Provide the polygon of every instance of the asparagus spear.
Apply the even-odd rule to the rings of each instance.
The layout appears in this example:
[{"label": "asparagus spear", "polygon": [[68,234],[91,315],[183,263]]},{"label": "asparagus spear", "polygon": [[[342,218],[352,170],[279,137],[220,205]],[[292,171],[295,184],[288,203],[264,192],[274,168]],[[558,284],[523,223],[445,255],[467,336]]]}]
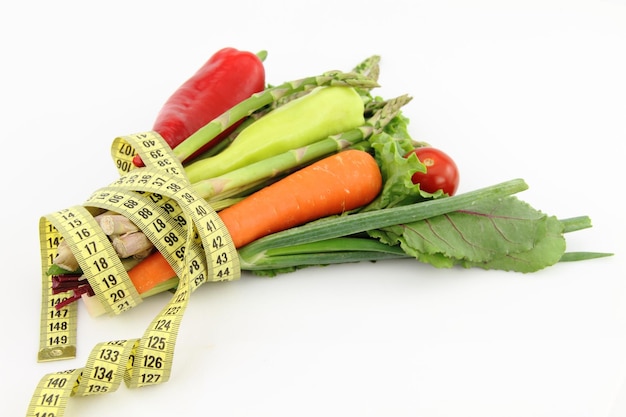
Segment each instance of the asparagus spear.
[{"label": "asparagus spear", "polygon": [[[185,164],[189,164],[200,159],[213,156],[220,152],[225,148],[229,146],[242,130],[271,111],[309,92],[310,88],[305,90],[281,97],[258,109],[249,114],[229,136],[201,155],[198,156],[192,160],[188,160]],[[366,87],[355,88],[362,98],[365,106],[365,115],[370,115],[381,108],[385,103],[384,101],[374,101],[371,96],[370,91],[372,88],[376,87],[380,71],[379,63],[380,61],[380,56],[374,55],[365,59],[353,68],[352,73],[366,77],[373,82],[368,82]]]},{"label": "asparagus spear", "polygon": [[[198,160],[213,156],[219,153],[231,144],[241,131],[271,111],[305,94],[318,85],[314,84],[303,89],[298,89],[293,93],[283,95],[274,99],[268,104],[264,105],[253,111],[243,118],[241,122],[233,132],[221,141],[202,154],[186,161],[185,166]],[[365,114],[370,115],[383,106],[385,102],[373,100],[369,91],[373,88],[378,86],[377,81],[379,76],[380,70],[379,64],[380,60],[380,56],[374,55],[365,59],[355,66],[351,72],[346,74],[356,74],[358,76],[368,77],[369,81],[364,79],[365,87],[357,87],[357,82],[352,85],[361,96],[365,106]],[[277,87],[269,85],[268,90]]]},{"label": "asparagus spear", "polygon": [[192,186],[199,196],[213,202],[240,192],[278,175],[283,174],[328,155],[342,150],[355,143],[366,139],[372,135],[381,132],[384,128],[399,112],[402,107],[412,99],[408,95],[403,95],[396,98],[386,101],[385,105],[370,117],[363,126],[327,138],[301,148],[295,149],[232,171],[220,176],[196,182]]},{"label": "asparagus spear", "polygon": [[185,160],[205,144],[227,129],[235,123],[267,105],[286,96],[302,91],[309,90],[321,86],[349,86],[361,88],[373,88],[378,86],[377,82],[367,77],[353,72],[330,71],[318,76],[308,77],[293,81],[286,82],[277,86],[268,88],[239,103],[194,133],[174,149],[175,156],[181,160]]}]

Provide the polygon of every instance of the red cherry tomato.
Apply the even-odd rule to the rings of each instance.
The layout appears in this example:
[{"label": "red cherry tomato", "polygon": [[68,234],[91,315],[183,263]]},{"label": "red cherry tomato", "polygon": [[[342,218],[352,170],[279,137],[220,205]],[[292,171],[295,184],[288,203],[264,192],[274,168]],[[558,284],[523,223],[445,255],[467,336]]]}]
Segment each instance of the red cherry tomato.
[{"label": "red cherry tomato", "polygon": [[451,157],[441,150],[431,147],[421,147],[413,150],[406,154],[407,157],[413,153],[415,153],[420,161],[427,167],[427,173],[417,172],[412,176],[412,183],[420,185],[420,189],[430,193],[434,193],[441,189],[445,193],[451,196],[456,192],[459,184],[459,173],[457,165]]}]

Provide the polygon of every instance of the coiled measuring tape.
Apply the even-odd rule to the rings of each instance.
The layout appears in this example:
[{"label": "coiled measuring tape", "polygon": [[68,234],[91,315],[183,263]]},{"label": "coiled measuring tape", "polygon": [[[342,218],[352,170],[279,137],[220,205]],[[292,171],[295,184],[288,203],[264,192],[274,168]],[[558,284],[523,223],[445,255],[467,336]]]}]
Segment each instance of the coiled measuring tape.
[{"label": "coiled measuring tape", "polygon": [[[221,219],[206,201],[196,195],[185,177],[183,167],[157,132],[145,132],[115,139],[110,150],[121,177],[113,183],[94,192],[83,204],[49,214],[40,218],[40,238],[42,269],[42,298],[39,361],[59,360],[74,357],[76,353],[76,326],[77,310],[74,302],[57,309],[70,295],[53,293],[48,270],[53,261],[59,242],[66,240],[96,296],[109,314],[119,314],[139,304],[141,299],[108,239],[93,218],[99,211],[110,210],[126,216],[145,234],[169,263],[179,279],[174,295],[150,324],[141,338],[100,343],[93,348],[84,368],[51,373],[44,376],[37,386],[28,408],[27,417],[62,417],[69,397],[108,393],[117,390],[122,381],[130,388],[166,382],[170,376],[178,330],[191,293],[205,282],[239,279],[240,275],[239,259],[233,243]],[[134,168],[131,161],[137,151],[141,156],[146,168]]]}]

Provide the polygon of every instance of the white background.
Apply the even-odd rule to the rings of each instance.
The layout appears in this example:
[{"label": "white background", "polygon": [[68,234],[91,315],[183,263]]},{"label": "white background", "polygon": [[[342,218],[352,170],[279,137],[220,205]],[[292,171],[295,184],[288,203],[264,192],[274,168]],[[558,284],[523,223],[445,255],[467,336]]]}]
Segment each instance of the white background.
[{"label": "white background", "polygon": [[208,285],[195,292],[180,329],[172,378],[163,385],[70,400],[65,416],[174,415],[248,416],[617,417],[626,415],[626,289],[623,199],[626,126],[626,2],[617,0],[388,1],[332,2],[257,1],[181,2],[4,1],[0,7],[0,108],[2,144],[2,270],[0,416],[23,416],[38,381],[45,373],[82,367],[91,348],[98,342],[139,337],[168,297],[156,296],[123,316],[92,319],[81,308],[77,359],[62,362],[36,363],[40,295],[38,221],[43,214],[84,202],[91,192],[117,178],[108,149],[115,136],[149,130],[163,101],[211,55],[224,46],[267,51],[267,82],[277,83],[333,69],[348,70],[370,54],[382,55],[379,95],[390,97],[408,92],[415,99],[405,108],[414,137],[444,149],[456,159],[462,172],[461,192],[514,178],[523,177],[531,188],[519,196],[538,208],[561,217],[590,215],[595,227],[568,236],[569,250],[612,251],[617,256],[583,263],[561,264],[532,275],[457,269],[441,270],[411,261],[314,268],[269,280],[245,274],[241,281]]}]

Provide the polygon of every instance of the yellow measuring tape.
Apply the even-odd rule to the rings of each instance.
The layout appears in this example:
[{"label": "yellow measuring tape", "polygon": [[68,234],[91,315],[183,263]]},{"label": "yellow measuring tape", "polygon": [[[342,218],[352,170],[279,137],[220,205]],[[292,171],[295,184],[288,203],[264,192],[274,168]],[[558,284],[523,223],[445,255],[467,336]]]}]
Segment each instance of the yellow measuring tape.
[{"label": "yellow measuring tape", "polygon": [[[53,292],[51,277],[47,273],[54,260],[60,242],[64,240],[69,246],[98,300],[109,314],[119,314],[139,304],[141,299],[109,240],[93,217],[103,211],[112,211],[126,216],[147,236],[172,267],[179,279],[174,295],[150,324],[141,338],[100,343],[93,348],[84,368],[51,373],[44,376],[37,386],[28,408],[27,417],[62,417],[70,396],[83,396],[113,392],[124,382],[130,388],[166,382],[170,376],[178,330],[191,293],[205,282],[238,279],[240,275],[239,258],[227,230],[219,217],[207,202],[197,196],[184,175],[184,169],[162,138],[155,131],[115,138],[111,148],[113,159],[121,175],[117,181],[96,191],[82,204],[49,214],[40,218],[40,239],[42,270],[42,302],[41,309],[39,362],[71,358],[76,356],[76,303],[65,303],[73,294]],[[131,159],[138,152],[147,167],[134,169]]]}]

